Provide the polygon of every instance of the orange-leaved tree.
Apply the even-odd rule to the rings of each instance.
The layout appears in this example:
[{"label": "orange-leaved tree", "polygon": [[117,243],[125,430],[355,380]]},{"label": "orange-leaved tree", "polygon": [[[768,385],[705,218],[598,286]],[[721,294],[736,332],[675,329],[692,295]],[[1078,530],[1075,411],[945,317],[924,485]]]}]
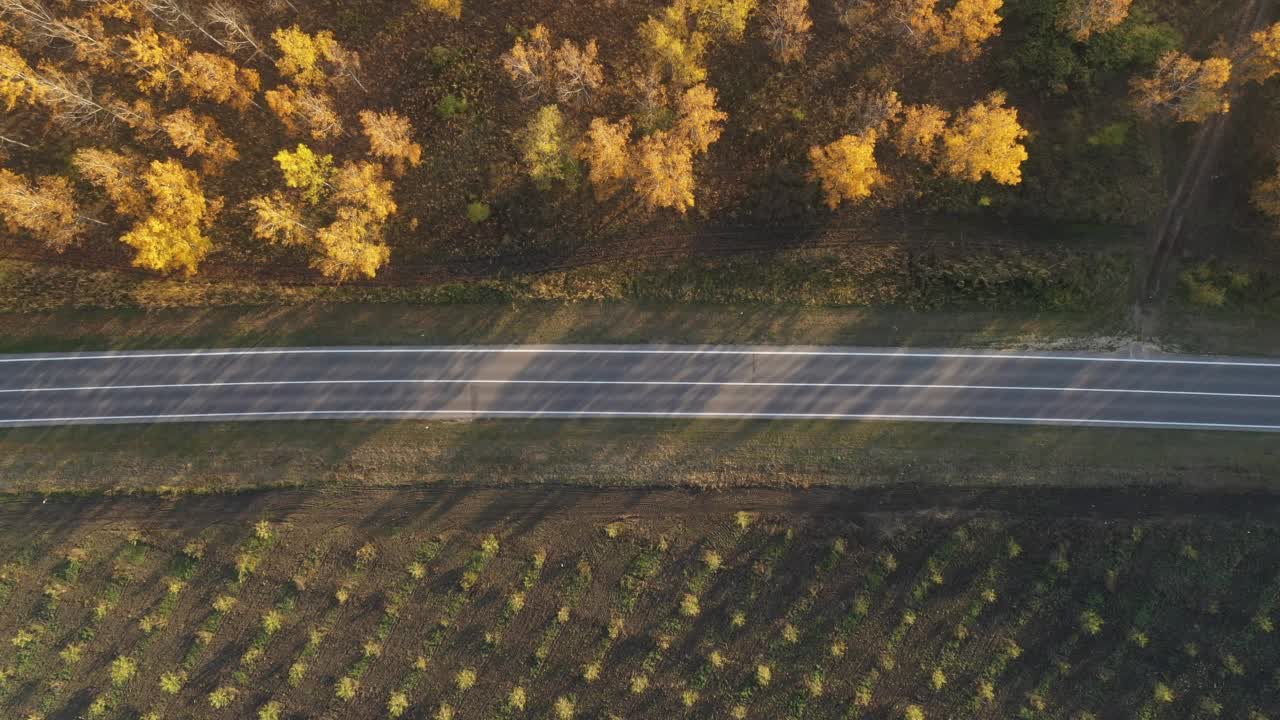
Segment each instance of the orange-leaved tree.
[{"label": "orange-leaved tree", "polygon": [[830,208],[835,209],[845,200],[856,201],[869,197],[874,187],[883,184],[887,179],[880,173],[874,154],[878,133],[873,128],[858,135],[847,135],[825,146],[810,147],[809,156],[812,166],[811,177],[821,185],[825,201]]},{"label": "orange-leaved tree", "polygon": [[1139,111],[1148,115],[1165,114],[1180,122],[1199,122],[1214,114],[1229,111],[1228,83],[1231,77],[1232,64],[1229,59],[1214,57],[1203,60],[1196,60],[1180,52],[1170,51],[1159,59],[1152,76],[1134,79],[1132,86],[1134,104]]}]

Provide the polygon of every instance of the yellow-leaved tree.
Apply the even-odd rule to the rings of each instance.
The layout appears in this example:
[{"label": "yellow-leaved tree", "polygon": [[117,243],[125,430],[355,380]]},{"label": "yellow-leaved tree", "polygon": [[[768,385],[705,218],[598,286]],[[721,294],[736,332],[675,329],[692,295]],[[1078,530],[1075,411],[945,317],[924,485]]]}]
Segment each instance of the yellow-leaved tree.
[{"label": "yellow-leaved tree", "polygon": [[524,161],[530,177],[539,189],[548,190],[555,182],[562,182],[571,187],[575,186],[578,178],[578,166],[572,150],[573,144],[568,136],[562,113],[557,105],[545,105],[535,114],[522,133],[521,140]]},{"label": "yellow-leaved tree", "polygon": [[42,176],[33,183],[7,169],[0,169],[0,213],[11,228],[24,230],[56,252],[61,252],[76,240],[82,228],[82,218],[78,215],[72,187],[66,178],[55,176]]},{"label": "yellow-leaved tree", "polygon": [[1215,57],[1199,61],[1177,51],[1171,51],[1160,57],[1152,76],[1135,79],[1132,84],[1134,104],[1140,112],[1149,115],[1165,114],[1180,122],[1200,122],[1212,114],[1228,112],[1230,105],[1227,85],[1231,76],[1232,62],[1228,59]]},{"label": "yellow-leaved tree", "polygon": [[126,37],[125,52],[129,60],[128,66],[137,78],[137,89],[145,93],[158,92],[166,96],[180,84],[184,71],[183,67],[188,50],[186,42],[166,33],[159,33],[151,28],[144,28]]},{"label": "yellow-leaved tree", "polygon": [[999,34],[1001,18],[998,12],[1003,7],[1003,0],[959,0],[932,24],[934,42],[930,49],[935,53],[957,52],[963,60],[971,60],[981,54],[983,44],[992,37]]},{"label": "yellow-leaved tree", "polygon": [[812,166],[811,177],[820,183],[826,204],[834,210],[845,200],[856,201],[869,197],[874,187],[887,181],[879,171],[874,154],[877,137],[876,130],[868,130],[859,135],[847,135],[825,146],[815,146],[809,149],[809,156]]},{"label": "yellow-leaved tree", "polygon": [[306,89],[298,89],[288,86],[282,86],[264,93],[268,105],[281,121],[289,133],[296,134],[305,130],[313,139],[322,140],[336,137],[342,133],[343,129],[342,121],[334,107],[332,98],[327,94]]},{"label": "yellow-leaved tree", "polygon": [[359,77],[360,62],[358,54],[343,47],[336,39],[332,32],[325,30],[312,35],[304,32],[296,24],[288,28],[281,28],[272,33],[272,38],[281,54],[275,62],[278,71],[292,82],[302,88],[319,86],[327,81],[333,83],[349,80],[364,89]]},{"label": "yellow-leaved tree", "polygon": [[931,162],[936,151],[937,142],[945,129],[950,113],[931,104],[904,107],[901,122],[898,126],[893,138],[894,144],[903,156],[913,158],[923,162]]},{"label": "yellow-leaved tree", "polygon": [[943,132],[940,168],[946,174],[976,183],[986,174],[1002,185],[1018,185],[1021,181],[1021,165],[1029,156],[1021,142],[1029,133],[1019,124],[1016,109],[1005,106],[1006,98],[1005,93],[997,91],[960,114],[952,125]]},{"label": "yellow-leaved tree", "polygon": [[705,80],[707,71],[703,62],[709,39],[705,33],[690,27],[687,6],[678,2],[665,8],[656,17],[651,16],[641,25],[640,33],[647,46],[654,62],[676,86],[688,86]]},{"label": "yellow-leaved tree", "polygon": [[638,192],[652,208],[673,208],[682,213],[694,205],[693,147],[687,137],[679,133],[658,131],[640,140],[636,146],[633,178]]},{"label": "yellow-leaved tree", "polygon": [[728,114],[716,108],[717,93],[714,89],[700,83],[686,89],[678,99],[675,131],[687,137],[690,145],[695,153],[705,153],[713,143],[717,141],[722,132],[722,122],[728,118]]},{"label": "yellow-leaved tree", "polygon": [[120,240],[135,249],[134,265],[162,272],[180,270],[189,276],[195,274],[200,263],[212,248],[212,243],[202,230],[211,220],[210,204],[205,196],[198,176],[175,160],[151,161],[141,180],[148,191],[148,213]]},{"label": "yellow-leaved tree", "polygon": [[252,105],[254,96],[261,87],[261,79],[256,70],[238,67],[232,59],[212,53],[194,52],[186,57],[182,81],[187,94],[194,100],[203,100],[229,105],[242,112]]},{"label": "yellow-leaved tree", "polygon": [[13,111],[18,104],[33,105],[40,101],[45,91],[43,85],[38,82],[36,73],[16,49],[7,45],[0,45],[0,98],[4,101],[7,111]]},{"label": "yellow-leaved tree", "polygon": [[120,214],[137,218],[147,213],[148,201],[141,179],[144,170],[142,160],[134,155],[98,148],[81,148],[72,155],[72,164],[82,178],[102,191],[112,203]]},{"label": "yellow-leaved tree", "polygon": [[611,123],[605,118],[597,117],[592,120],[579,153],[581,158],[587,162],[589,169],[588,178],[594,189],[598,198],[604,199],[616,192],[622,181],[627,176],[630,160],[630,151],[629,147],[632,125],[630,118],[625,118],[615,123]]},{"label": "yellow-leaved tree", "polygon": [[742,40],[749,17],[757,7],[757,0],[676,0],[675,5],[684,5],[695,20],[698,29],[714,38],[732,41]]},{"label": "yellow-leaved tree", "polygon": [[303,199],[312,204],[319,202],[321,196],[330,186],[329,182],[334,173],[334,161],[332,155],[319,155],[306,145],[300,143],[294,151],[281,150],[274,158],[280,169],[286,185],[299,190]]},{"label": "yellow-leaved tree", "polygon": [[1067,0],[1059,11],[1058,26],[1078,41],[1083,42],[1088,40],[1093,34],[1105,32],[1116,27],[1125,20],[1128,15],[1133,0]]},{"label": "yellow-leaved tree", "polygon": [[413,129],[408,119],[394,112],[379,113],[368,110],[359,112],[359,117],[364,133],[370,144],[370,155],[390,162],[396,175],[404,174],[405,164],[416,167],[422,162],[422,147],[412,139]]}]

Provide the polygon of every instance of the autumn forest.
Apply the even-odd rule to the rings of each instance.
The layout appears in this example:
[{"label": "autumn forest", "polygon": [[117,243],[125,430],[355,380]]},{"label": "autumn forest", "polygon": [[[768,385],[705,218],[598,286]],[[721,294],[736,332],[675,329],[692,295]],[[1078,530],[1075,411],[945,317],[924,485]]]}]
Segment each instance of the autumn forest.
[{"label": "autumn forest", "polygon": [[666,5],[619,0],[522,6],[449,0],[242,3],[177,0],[0,0],[0,91],[4,104],[0,209],[13,245],[29,257],[123,264],[172,277],[195,277],[211,266],[238,273],[274,269],[317,281],[363,281],[398,265],[571,250],[595,242],[725,227],[874,227],[888,214],[1140,227],[1157,216],[1182,151],[1199,125],[1245,106],[1230,132],[1246,158],[1226,163],[1231,186],[1220,198],[1228,225],[1264,235],[1268,216],[1280,223],[1280,178],[1270,148],[1280,107],[1280,26],[1250,21],[1243,4],[1163,3],[1127,0],[675,0]]}]

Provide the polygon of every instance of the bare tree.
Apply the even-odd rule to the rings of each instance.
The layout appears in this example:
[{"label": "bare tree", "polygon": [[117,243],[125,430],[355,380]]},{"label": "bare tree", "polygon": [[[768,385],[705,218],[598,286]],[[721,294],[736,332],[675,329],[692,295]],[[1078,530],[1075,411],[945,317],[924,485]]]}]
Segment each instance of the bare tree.
[{"label": "bare tree", "polygon": [[227,49],[226,45],[206,29],[205,25],[190,8],[181,0],[136,0],[147,12],[164,22],[179,27],[187,26],[203,35],[223,49]]},{"label": "bare tree", "polygon": [[765,9],[763,34],[776,59],[785,64],[803,58],[813,23],[808,14],[808,0],[772,0]]},{"label": "bare tree", "polygon": [[598,49],[594,38],[581,47],[570,41],[563,41],[555,54],[554,74],[558,99],[562,102],[576,103],[590,99],[591,92],[598,88],[603,82],[603,72],[597,59]]},{"label": "bare tree", "polygon": [[206,9],[206,17],[211,25],[220,30],[223,41],[223,47],[234,53],[249,47],[253,48],[253,57],[263,54],[264,50],[253,33],[250,24],[239,9],[221,2],[216,2]]}]

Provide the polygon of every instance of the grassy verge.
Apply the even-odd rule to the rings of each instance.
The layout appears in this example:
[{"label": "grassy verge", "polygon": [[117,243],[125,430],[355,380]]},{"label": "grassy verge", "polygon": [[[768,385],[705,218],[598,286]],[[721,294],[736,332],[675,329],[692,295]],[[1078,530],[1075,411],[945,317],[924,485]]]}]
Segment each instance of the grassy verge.
[{"label": "grassy verge", "polygon": [[232,491],[271,486],[342,486],[350,488],[430,484],[505,485],[571,484],[602,487],[698,486],[708,488],[814,486],[865,488],[891,485],[1042,486],[1175,486],[1196,490],[1273,489],[1280,450],[1271,434],[896,423],[681,421],[511,421],[470,422],[303,422],[82,427],[0,430],[0,470],[4,492]]}]

